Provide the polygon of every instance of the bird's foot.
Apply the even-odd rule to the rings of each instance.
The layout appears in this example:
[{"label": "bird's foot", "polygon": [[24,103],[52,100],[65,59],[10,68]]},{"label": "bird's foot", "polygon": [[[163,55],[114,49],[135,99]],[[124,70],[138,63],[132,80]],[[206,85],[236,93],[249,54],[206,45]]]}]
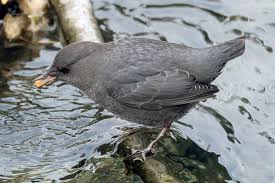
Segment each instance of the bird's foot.
[{"label": "bird's foot", "polygon": [[145,148],[142,153],[142,157],[145,162],[146,158],[151,157],[155,154],[155,150],[152,148]]},{"label": "bird's foot", "polygon": [[155,150],[152,148],[145,148],[143,151],[144,155],[148,157],[151,156],[153,156],[155,154]]}]

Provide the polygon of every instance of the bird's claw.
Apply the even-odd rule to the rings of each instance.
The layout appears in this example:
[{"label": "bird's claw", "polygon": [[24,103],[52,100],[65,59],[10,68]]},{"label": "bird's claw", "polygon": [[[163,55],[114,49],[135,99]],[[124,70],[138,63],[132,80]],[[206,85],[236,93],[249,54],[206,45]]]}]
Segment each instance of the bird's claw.
[{"label": "bird's claw", "polygon": [[133,156],[140,154],[141,154],[142,158],[143,159],[136,158],[132,159],[135,161],[137,160],[141,160],[145,161],[146,159],[146,157],[150,157],[154,155],[155,154],[155,150],[152,148],[148,148],[148,147],[146,148],[142,151],[134,151],[134,152],[123,159],[124,162],[128,160],[129,158],[133,158]]},{"label": "bird's claw", "polygon": [[152,148],[145,148],[143,152],[144,152],[145,156],[150,157],[148,156],[153,156],[155,154],[155,150]]},{"label": "bird's claw", "polygon": [[142,153],[142,157],[145,162],[146,158],[146,157],[150,157],[154,155],[155,154],[155,150],[152,148],[145,148]]}]

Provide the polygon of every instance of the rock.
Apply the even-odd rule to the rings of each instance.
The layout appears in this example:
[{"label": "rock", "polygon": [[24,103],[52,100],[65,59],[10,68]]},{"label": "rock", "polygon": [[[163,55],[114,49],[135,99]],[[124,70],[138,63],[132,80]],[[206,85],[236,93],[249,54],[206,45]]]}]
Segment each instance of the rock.
[{"label": "rock", "polygon": [[5,5],[6,3],[7,5],[8,0],[1,0],[1,4]]},{"label": "rock", "polygon": [[43,16],[46,12],[46,10],[49,4],[48,5],[48,0],[19,0],[19,6],[23,13],[29,16],[39,16],[39,17]]},{"label": "rock", "polygon": [[11,41],[11,40],[15,40],[19,38],[23,33],[26,29],[29,23],[28,17],[24,15],[14,16],[7,14],[4,18],[3,22],[4,32],[7,39]]}]

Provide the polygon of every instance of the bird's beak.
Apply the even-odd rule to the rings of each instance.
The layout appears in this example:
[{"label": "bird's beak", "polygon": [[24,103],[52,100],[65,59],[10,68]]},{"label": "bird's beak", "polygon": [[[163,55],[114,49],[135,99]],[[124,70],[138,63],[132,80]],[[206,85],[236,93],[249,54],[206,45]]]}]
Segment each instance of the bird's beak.
[{"label": "bird's beak", "polygon": [[49,85],[53,83],[56,79],[56,77],[48,75],[44,75],[46,74],[42,75],[33,80],[34,84],[35,87],[39,88],[45,85]]}]

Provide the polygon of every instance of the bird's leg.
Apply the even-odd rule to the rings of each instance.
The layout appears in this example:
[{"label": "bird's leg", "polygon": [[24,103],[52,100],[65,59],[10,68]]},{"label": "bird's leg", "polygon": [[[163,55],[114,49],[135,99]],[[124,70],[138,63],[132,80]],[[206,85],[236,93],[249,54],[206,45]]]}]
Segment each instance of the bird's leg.
[{"label": "bird's leg", "polygon": [[152,156],[154,153],[153,148],[156,143],[162,138],[164,137],[166,133],[169,129],[171,125],[171,122],[165,122],[163,127],[157,138],[149,144],[150,145],[146,147],[148,148],[145,148],[143,153],[143,157],[145,160],[145,157]]}]

